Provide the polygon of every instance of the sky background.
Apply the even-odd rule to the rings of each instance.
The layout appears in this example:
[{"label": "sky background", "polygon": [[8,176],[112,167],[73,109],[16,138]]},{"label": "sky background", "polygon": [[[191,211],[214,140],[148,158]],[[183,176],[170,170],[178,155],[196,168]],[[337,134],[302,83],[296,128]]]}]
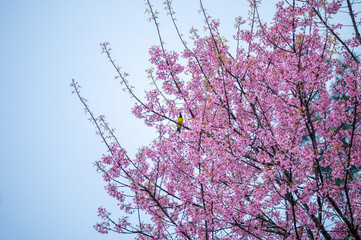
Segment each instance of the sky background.
[{"label": "sky background", "polygon": [[[101,53],[100,43],[106,41],[112,43],[113,55],[122,69],[130,74],[129,79],[139,96],[143,96],[144,90],[150,87],[145,70],[150,67],[148,50],[152,45],[159,44],[154,24],[147,22],[144,0],[0,0],[0,104],[1,108],[0,123],[1,128],[0,143],[0,240],[44,240],[85,239],[89,240],[114,239],[133,239],[133,236],[122,236],[114,234],[102,235],[93,230],[93,226],[98,221],[97,208],[103,206],[114,210],[113,216],[122,216],[117,211],[115,201],[106,195],[102,178],[92,164],[108,151],[99,136],[95,136],[95,128],[87,119],[81,104],[69,86],[73,77],[82,87],[82,94],[89,102],[89,106],[96,115],[104,114],[111,126],[117,129],[116,136],[132,157],[138,148],[150,142],[155,134],[139,120],[132,116],[131,111],[134,101],[122,89],[118,81],[114,80],[115,72],[105,55]],[[211,16],[221,19],[221,34],[232,40],[234,20],[237,16],[247,17],[248,4],[246,0],[203,0],[204,5]],[[203,28],[203,17],[198,14],[199,2],[195,0],[174,0],[180,30],[187,36],[192,24],[202,32]],[[153,2],[160,15],[161,30],[168,50],[179,50],[181,45],[171,24],[169,19],[163,11],[162,0],[154,0]],[[265,19],[269,21],[275,1],[271,0],[260,10]]]},{"label": "sky background", "polygon": [[[102,235],[93,230],[93,225],[98,221],[97,208],[103,206],[115,210],[114,215],[121,215],[116,211],[114,200],[106,195],[103,181],[93,165],[107,150],[84,113],[83,107],[69,86],[73,77],[82,87],[82,94],[89,102],[89,106],[96,115],[103,114],[114,128],[120,141],[132,157],[140,146],[147,144],[154,136],[153,131],[131,115],[131,108],[134,103],[114,78],[116,74],[110,63],[99,47],[100,42],[108,41],[112,44],[113,55],[122,69],[130,74],[129,79],[140,96],[150,86],[144,70],[150,67],[148,49],[158,41],[154,24],[147,22],[144,0],[0,0],[0,104],[1,108],[0,123],[1,128],[0,143],[0,240],[98,239],[133,239],[133,236],[122,236],[114,234]],[[234,18],[240,15],[247,16],[247,1],[230,0],[225,4],[215,0],[204,0],[204,4],[211,15],[221,19],[225,37],[232,38]],[[198,14],[199,2],[194,0],[181,0],[174,3],[181,30],[186,36],[192,25],[203,31],[203,18]],[[157,0],[153,3],[160,13],[161,30],[168,49],[180,49],[180,43],[161,5],[163,1]]]}]

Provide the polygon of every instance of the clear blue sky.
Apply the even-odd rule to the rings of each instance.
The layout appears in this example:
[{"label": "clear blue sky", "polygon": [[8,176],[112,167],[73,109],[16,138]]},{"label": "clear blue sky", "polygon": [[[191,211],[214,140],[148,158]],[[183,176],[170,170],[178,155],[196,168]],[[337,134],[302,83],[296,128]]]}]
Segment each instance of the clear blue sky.
[{"label": "clear blue sky", "polygon": [[[125,148],[133,155],[137,148],[151,140],[154,132],[132,116],[130,111],[133,101],[121,91],[121,87],[114,79],[115,73],[105,56],[101,54],[99,43],[105,41],[112,43],[113,53],[118,62],[130,75],[130,80],[140,95],[149,85],[144,71],[148,66],[148,49],[158,41],[154,25],[148,22],[143,0],[1,0],[0,5],[0,101],[1,108],[0,163],[0,240],[16,240],[113,239],[134,239],[130,236],[104,235],[96,233],[92,226],[97,222],[97,207],[104,206],[114,210],[114,201],[106,194],[101,176],[97,174],[93,164],[106,150],[99,137],[95,135],[94,126],[89,123],[81,105],[76,96],[71,94],[70,82],[73,77],[83,86],[83,96],[88,99],[94,113],[106,115],[111,125],[117,129],[117,136]],[[204,0],[205,6],[213,17],[221,18],[222,34],[232,40],[234,18],[241,14],[246,18],[248,4],[246,0],[239,1]],[[203,18],[197,13],[199,2],[194,0],[174,0],[181,30],[186,36],[192,24],[202,30]],[[158,10],[162,13],[161,26],[168,48],[173,49],[180,45],[166,15],[162,11],[163,7],[158,5]]]}]

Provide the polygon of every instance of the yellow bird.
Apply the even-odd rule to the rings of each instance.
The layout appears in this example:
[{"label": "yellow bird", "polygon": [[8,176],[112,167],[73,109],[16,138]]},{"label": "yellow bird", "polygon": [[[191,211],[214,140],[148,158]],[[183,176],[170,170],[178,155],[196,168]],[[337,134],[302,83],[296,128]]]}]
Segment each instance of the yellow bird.
[{"label": "yellow bird", "polygon": [[181,133],[179,132],[181,132],[181,127],[183,124],[183,118],[181,113],[180,112],[177,122],[177,132]]}]

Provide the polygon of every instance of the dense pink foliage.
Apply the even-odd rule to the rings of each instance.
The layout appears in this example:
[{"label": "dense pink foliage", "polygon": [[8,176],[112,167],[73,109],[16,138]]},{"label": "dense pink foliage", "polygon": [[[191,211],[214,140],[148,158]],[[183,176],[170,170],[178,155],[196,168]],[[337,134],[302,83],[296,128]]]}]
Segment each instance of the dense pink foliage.
[{"label": "dense pink foliage", "polygon": [[[108,184],[106,188],[109,195],[116,199],[125,217],[116,220],[103,208],[98,209],[102,222],[95,226],[99,232],[137,233],[136,239],[321,239],[361,239],[361,184],[359,172],[361,167],[360,131],[361,113],[361,87],[360,64],[351,49],[360,46],[361,39],[356,30],[352,39],[344,39],[336,32],[343,26],[330,24],[327,20],[330,15],[338,14],[343,1],[314,0],[310,1],[280,1],[277,5],[277,10],[271,23],[262,23],[257,16],[257,6],[251,1],[250,19],[246,23],[254,23],[250,29],[241,18],[236,18],[238,30],[234,37],[243,44],[232,56],[224,39],[218,32],[219,22],[208,17],[202,7],[209,35],[204,37],[193,35],[193,45],[185,45],[184,51],[179,53],[165,50],[163,44],[150,48],[150,60],[156,71],[149,73],[158,84],[156,89],[147,92],[146,99],[137,103],[133,110],[134,114],[156,129],[160,136],[149,145],[141,149],[134,159],[128,157],[125,150],[117,144],[110,146],[110,152],[96,164]],[[181,133],[176,132],[176,121],[180,111],[185,118]],[[169,0],[165,4],[173,19],[174,13]],[[156,21],[156,14],[149,4],[152,19]],[[104,51],[109,55],[108,44],[103,44]],[[120,75],[127,87],[125,77]]]}]

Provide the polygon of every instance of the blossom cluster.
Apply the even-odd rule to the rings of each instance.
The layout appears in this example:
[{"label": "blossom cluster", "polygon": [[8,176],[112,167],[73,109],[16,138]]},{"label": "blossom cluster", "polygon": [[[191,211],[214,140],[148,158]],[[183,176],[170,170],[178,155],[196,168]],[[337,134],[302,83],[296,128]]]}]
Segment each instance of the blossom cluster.
[{"label": "blossom cluster", "polygon": [[[94,226],[100,233],[107,233],[110,229],[119,233],[136,233],[138,239],[287,239],[360,239],[361,233],[361,133],[361,64],[351,49],[360,46],[361,39],[359,34],[350,39],[343,39],[335,32],[340,26],[331,24],[327,20],[340,11],[342,1],[313,0],[309,1],[279,1],[272,23],[263,23],[257,16],[257,3],[250,0],[253,10],[249,20],[253,29],[239,29],[246,24],[240,17],[236,19],[237,32],[235,39],[244,43],[247,47],[239,48],[232,54],[229,46],[218,30],[219,22],[209,18],[202,6],[209,35],[202,37],[195,35],[192,46],[185,45],[184,51],[180,53],[165,50],[163,43],[150,49],[150,61],[155,67],[155,77],[160,86],[146,93],[146,99],[138,103],[133,109],[134,114],[156,129],[159,135],[149,146],[141,148],[134,158],[130,158],[122,147],[115,143],[97,164],[99,170],[108,184],[106,188],[108,194],[117,200],[120,210],[136,218],[134,222],[124,217],[115,222],[103,208],[98,211],[103,222]],[[179,112],[184,116],[181,132],[176,131]],[[166,7],[173,20],[171,1],[165,1]]]}]

